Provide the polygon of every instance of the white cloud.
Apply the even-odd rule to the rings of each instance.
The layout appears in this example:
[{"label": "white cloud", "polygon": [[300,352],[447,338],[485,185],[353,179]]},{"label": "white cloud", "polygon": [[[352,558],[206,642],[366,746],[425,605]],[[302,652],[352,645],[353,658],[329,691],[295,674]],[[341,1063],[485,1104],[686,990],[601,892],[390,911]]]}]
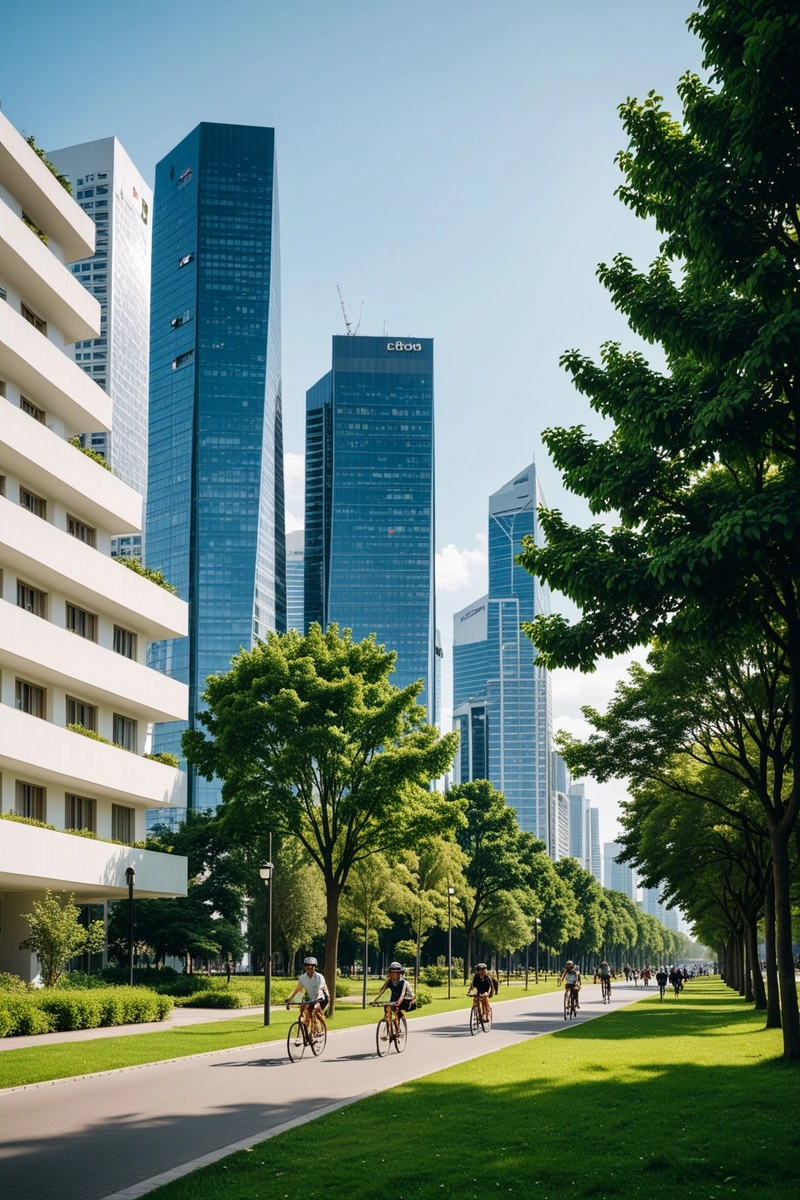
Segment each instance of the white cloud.
[{"label": "white cloud", "polygon": [[304,501],[305,476],[305,463],[303,455],[293,452],[285,452],[284,457],[284,485],[287,499]]},{"label": "white cloud", "polygon": [[436,554],[436,580],[437,590],[441,592],[454,592],[471,585],[477,580],[485,578],[488,561],[487,540],[485,533],[476,534],[477,547],[473,549],[458,549],[454,543],[449,544]]},{"label": "white cloud", "polygon": [[287,534],[295,531],[304,529],[304,522],[293,514],[290,510],[286,509],[285,512],[285,531]]}]

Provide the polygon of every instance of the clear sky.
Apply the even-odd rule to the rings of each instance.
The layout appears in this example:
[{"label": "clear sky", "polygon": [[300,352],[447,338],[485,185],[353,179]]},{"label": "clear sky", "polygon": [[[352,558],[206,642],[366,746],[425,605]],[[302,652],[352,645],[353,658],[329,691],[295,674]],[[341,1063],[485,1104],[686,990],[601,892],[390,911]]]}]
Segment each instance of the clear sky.
[{"label": "clear sky", "polygon": [[[656,89],[676,109],[675,84],[685,69],[700,70],[700,48],[685,27],[690,0],[405,0],[237,0],[145,5],[42,0],[33,11],[15,3],[3,16],[2,112],[47,150],[115,134],[152,184],[155,163],[201,120],[276,126],[280,193],[284,406],[288,509],[301,524],[305,391],[330,365],[330,334],[344,332],[335,285],[356,317],[363,300],[362,332],[436,338],[437,533],[440,626],[446,651],[444,701],[449,719],[451,614],[486,590],[486,497],[536,456],[548,501],[579,521],[587,516],[581,502],[565,493],[539,437],[548,424],[600,425],[558,366],[559,353],[574,346],[593,354],[607,338],[635,343],[595,277],[596,264],[623,250],[644,266],[657,250],[656,231],[634,218],[612,195],[621,178],[613,156],[625,145],[616,105]],[[556,724],[579,731],[581,703],[603,704],[622,668],[610,663],[590,678],[557,673],[553,684]],[[620,785],[588,786],[601,808],[601,841],[613,838]]]}]

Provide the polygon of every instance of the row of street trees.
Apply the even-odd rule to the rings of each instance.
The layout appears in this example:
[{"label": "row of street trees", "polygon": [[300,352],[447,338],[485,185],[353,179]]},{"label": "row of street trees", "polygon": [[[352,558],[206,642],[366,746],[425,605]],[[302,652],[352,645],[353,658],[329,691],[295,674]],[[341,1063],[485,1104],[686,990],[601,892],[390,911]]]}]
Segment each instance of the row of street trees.
[{"label": "row of street trees", "polygon": [[[605,715],[589,713],[595,734],[584,747],[566,743],[566,758],[575,772],[631,776],[633,794],[626,814],[626,852],[651,881],[662,880],[724,952],[726,969],[782,1027],[785,1058],[800,1061],[800,1025],[792,941],[793,886],[800,800],[794,767],[800,750],[800,164],[798,145],[800,24],[794,0],[703,0],[688,25],[702,40],[707,81],[689,73],[679,81],[682,121],[673,120],[656,94],[620,107],[629,146],[618,158],[624,179],[617,194],[637,216],[652,219],[663,239],[656,262],[642,273],[622,254],[598,269],[601,280],[636,334],[662,351],[665,368],[657,370],[642,354],[606,344],[599,364],[572,350],[562,360],[577,386],[611,428],[604,441],[579,428],[547,430],[544,437],[568,488],[584,498],[603,523],[583,530],[553,510],[540,514],[547,545],[526,547],[524,566],[577,603],[579,620],[540,616],[528,629],[544,665],[593,670],[600,657],[649,646],[648,669],[636,667]],[[758,965],[756,929],[762,913],[767,945],[767,997]]]}]

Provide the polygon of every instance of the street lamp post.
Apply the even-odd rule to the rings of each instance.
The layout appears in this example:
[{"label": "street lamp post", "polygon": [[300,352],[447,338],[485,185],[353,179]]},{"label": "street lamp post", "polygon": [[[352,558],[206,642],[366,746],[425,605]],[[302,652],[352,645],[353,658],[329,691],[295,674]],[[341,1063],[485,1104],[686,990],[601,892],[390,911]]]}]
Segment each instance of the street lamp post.
[{"label": "street lamp post", "polygon": [[451,997],[452,969],[452,931],[451,908],[452,897],[455,893],[455,889],[449,886],[447,890],[448,898],[448,1001]]},{"label": "street lamp post", "polygon": [[539,979],[539,934],[541,922],[538,916],[535,920],[535,979],[536,985],[538,985]]},{"label": "street lamp post", "polygon": [[265,981],[264,1004],[264,1025],[269,1027],[271,1012],[271,967],[272,945],[272,894],[271,881],[274,868],[272,860],[272,835],[269,834],[269,848],[270,860],[260,866],[259,873],[267,889],[266,938],[265,951]]},{"label": "street lamp post", "polygon": [[134,894],[135,872],[134,867],[130,866],[126,868],[125,875],[128,888],[128,940],[129,962],[129,984],[132,988],[134,982]]}]

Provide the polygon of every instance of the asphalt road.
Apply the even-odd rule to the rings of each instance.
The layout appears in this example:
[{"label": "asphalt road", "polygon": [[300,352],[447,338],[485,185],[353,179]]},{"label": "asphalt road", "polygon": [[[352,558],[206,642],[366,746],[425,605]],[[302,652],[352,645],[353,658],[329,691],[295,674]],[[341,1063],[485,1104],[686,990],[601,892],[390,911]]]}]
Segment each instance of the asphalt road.
[{"label": "asphalt road", "polygon": [[[494,1025],[490,1034],[469,1035],[467,1010],[410,1020],[406,1052],[377,1059],[374,1026],[331,1032],[324,1056],[292,1064],[287,1060],[285,1041],[26,1088],[0,1091],[0,1196],[41,1200],[107,1200],[121,1192],[132,1197],[151,1189],[135,1186],[248,1138],[267,1137],[274,1128],[403,1082],[564,1027],[560,992],[494,1004]],[[584,986],[578,1023],[593,1019],[650,994],[624,985],[615,987],[610,1007],[602,1006],[599,986]]]}]

